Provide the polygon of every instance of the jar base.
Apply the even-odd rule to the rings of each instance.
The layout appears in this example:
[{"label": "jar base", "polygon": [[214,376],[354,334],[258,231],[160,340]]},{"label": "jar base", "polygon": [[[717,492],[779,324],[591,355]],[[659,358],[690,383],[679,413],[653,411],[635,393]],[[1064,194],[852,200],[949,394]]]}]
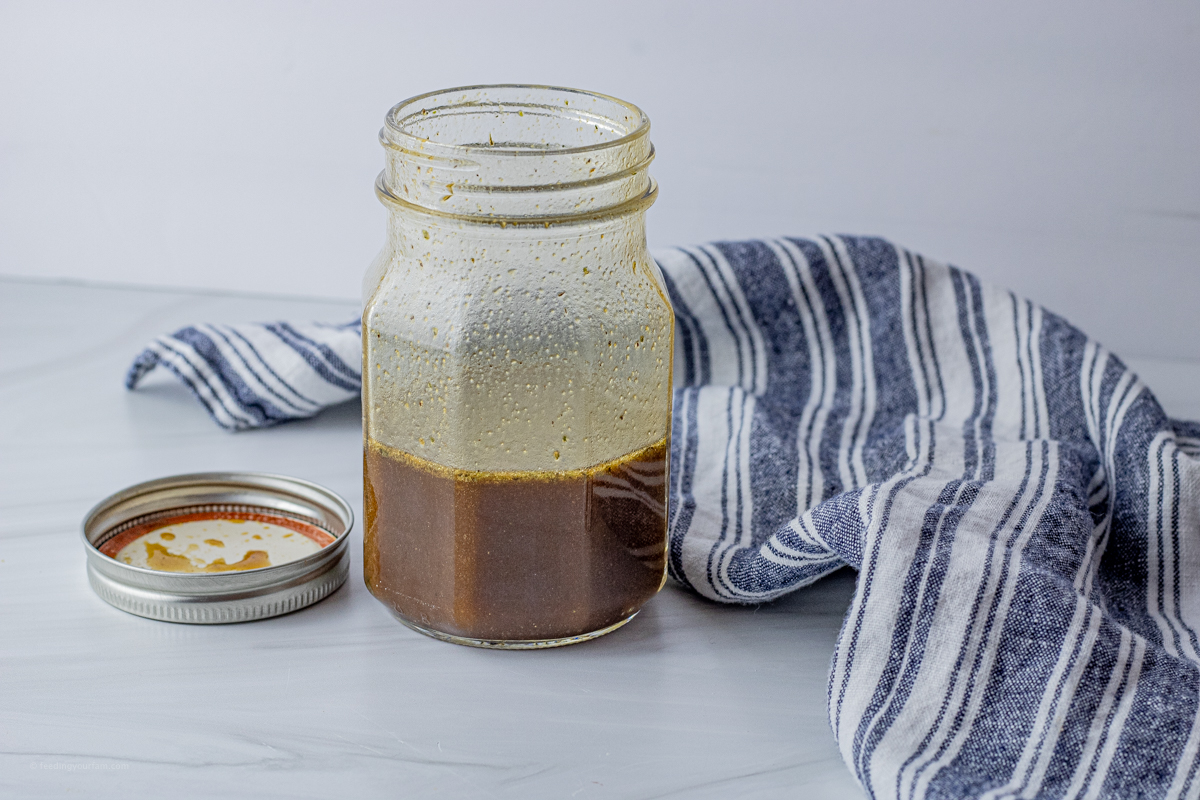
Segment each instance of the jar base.
[{"label": "jar base", "polygon": [[609,633],[625,625],[637,615],[636,611],[627,617],[602,629],[572,636],[550,639],[504,640],[481,639],[452,635],[422,626],[393,611],[393,616],[402,623],[413,630],[439,640],[460,645],[489,649],[532,650],[552,648],[589,641]]}]

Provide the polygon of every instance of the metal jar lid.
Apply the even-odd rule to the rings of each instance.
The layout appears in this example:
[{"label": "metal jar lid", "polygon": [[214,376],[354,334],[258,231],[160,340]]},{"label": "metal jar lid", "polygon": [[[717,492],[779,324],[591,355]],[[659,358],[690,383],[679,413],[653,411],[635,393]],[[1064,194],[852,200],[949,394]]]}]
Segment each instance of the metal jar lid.
[{"label": "metal jar lid", "polygon": [[[349,570],[348,535],[353,525],[352,509],[340,496],[316,484],[287,476],[244,472],[215,472],[173,476],[137,484],[100,502],[84,518],[82,533],[86,550],[89,582],[98,595],[113,606],[136,615],[164,621],[199,624],[243,622],[285,614],[318,602],[344,584]],[[333,541],[314,553],[292,561],[259,569],[211,573],[175,573],[128,565],[100,552],[107,541],[135,526],[188,513],[223,513],[263,513],[292,519],[318,527],[334,537]]]}]

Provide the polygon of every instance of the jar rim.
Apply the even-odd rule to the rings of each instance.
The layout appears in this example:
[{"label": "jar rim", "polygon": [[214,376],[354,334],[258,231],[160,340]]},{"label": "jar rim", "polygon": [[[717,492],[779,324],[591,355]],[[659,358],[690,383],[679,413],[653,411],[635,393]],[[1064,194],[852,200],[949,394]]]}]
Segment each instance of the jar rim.
[{"label": "jar rim", "polygon": [[[650,120],[644,111],[636,105],[607,94],[561,86],[511,83],[507,84],[479,84],[435,90],[411,97],[393,106],[385,116],[385,128],[389,136],[381,136],[381,141],[385,146],[402,149],[429,152],[430,147],[448,156],[485,153],[491,155],[522,157],[534,156],[538,157],[580,154],[620,147],[649,134]],[[616,138],[591,144],[548,148],[514,147],[474,144],[455,144],[431,141],[405,130],[401,121],[425,114],[429,109],[410,110],[419,103],[440,96],[463,92],[476,92],[482,90],[508,90],[512,89],[575,95],[610,102],[625,109],[636,121],[631,130]],[[472,103],[456,103],[449,106],[466,106]],[[494,105],[505,105],[498,100]]]}]

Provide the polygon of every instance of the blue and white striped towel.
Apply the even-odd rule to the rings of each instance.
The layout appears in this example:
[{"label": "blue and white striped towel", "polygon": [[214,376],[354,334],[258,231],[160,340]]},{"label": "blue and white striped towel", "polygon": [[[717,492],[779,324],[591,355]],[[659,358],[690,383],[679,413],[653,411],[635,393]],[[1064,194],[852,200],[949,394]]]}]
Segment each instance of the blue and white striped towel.
[{"label": "blue and white striped towel", "polygon": [[[1200,786],[1200,425],[1169,419],[1141,381],[1111,353],[1054,314],[965,274],[873,238],[833,237],[726,243],[657,253],[677,312],[676,392],[672,453],[669,569],[676,580],[715,600],[752,604],[776,598],[848,564],[858,571],[858,586],[836,647],[829,684],[829,718],[844,758],[869,795],[880,798],[1199,797]],[[226,428],[250,427],[313,413],[321,404],[353,395],[359,344],[351,328],[276,325],[192,327],[155,341],[130,372],[130,386],[158,361],[175,370]]]},{"label": "blue and white striped towel", "polygon": [[161,365],[173,372],[196,396],[219,425],[233,431],[262,427],[289,420],[310,417],[327,407],[360,396],[361,333],[359,320],[344,324],[251,323],[230,325],[195,325],[155,339],[137,358],[126,376],[126,387],[133,390],[154,367]]}]

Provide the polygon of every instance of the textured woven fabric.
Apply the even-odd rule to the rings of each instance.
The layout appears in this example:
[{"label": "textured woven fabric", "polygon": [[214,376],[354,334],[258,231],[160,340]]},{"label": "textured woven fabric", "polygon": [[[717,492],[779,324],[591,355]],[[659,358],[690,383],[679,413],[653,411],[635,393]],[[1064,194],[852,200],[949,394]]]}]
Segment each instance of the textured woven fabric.
[{"label": "textured woven fabric", "polygon": [[[858,584],[832,659],[828,698],[831,725],[847,764],[872,797],[1200,797],[1200,425],[1168,419],[1148,389],[1113,355],[1052,312],[874,238],[832,237],[727,243],[656,253],[677,313],[669,565],[673,578],[714,600],[757,604],[802,587],[847,564],[858,571]],[[277,373],[275,352],[310,352],[286,335],[257,347],[258,363],[222,333],[251,327],[203,326],[161,338],[134,364],[130,385],[157,361],[174,368],[225,427],[247,427],[305,415],[261,394],[258,362]],[[318,404],[323,396],[309,382],[337,375],[339,398],[353,395],[352,379],[315,356],[281,382]],[[347,327],[310,330],[306,347],[323,340],[343,365],[357,363],[358,339]]]},{"label": "textured woven fabric", "polygon": [[285,322],[190,326],[157,338],[137,357],[126,376],[126,387],[133,390],[150,371],[160,365],[172,371],[204,405],[216,423],[232,431],[263,427],[289,420],[311,417],[326,407],[358,397],[361,385],[361,324],[357,321],[341,325],[301,324]]}]

